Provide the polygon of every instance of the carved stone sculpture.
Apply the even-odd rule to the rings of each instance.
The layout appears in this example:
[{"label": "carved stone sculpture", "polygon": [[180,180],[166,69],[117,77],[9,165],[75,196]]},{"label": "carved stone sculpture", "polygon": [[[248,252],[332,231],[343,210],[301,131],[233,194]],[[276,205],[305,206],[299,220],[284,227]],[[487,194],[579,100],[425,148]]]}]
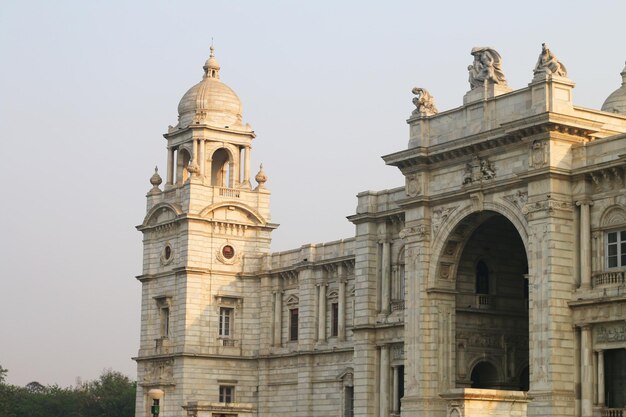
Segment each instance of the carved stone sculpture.
[{"label": "carved stone sculpture", "polygon": [[415,87],[411,92],[417,96],[413,98],[413,103],[416,107],[412,114],[418,114],[421,116],[430,116],[439,113],[435,105],[434,99],[430,93],[424,88]]},{"label": "carved stone sculpture", "polygon": [[471,52],[474,57],[474,62],[468,67],[469,75],[469,82],[472,89],[483,86],[485,82],[506,85],[507,83],[501,65],[502,60],[500,54],[490,47],[474,47]]},{"label": "carved stone sculpture", "polygon": [[467,163],[465,171],[463,177],[463,185],[471,184],[475,182],[479,182],[485,180],[489,180],[493,179],[496,175],[494,166],[486,158],[482,159],[477,156],[474,156],[471,162]]},{"label": "carved stone sculpture", "polygon": [[552,53],[549,49],[545,42],[543,43],[541,52],[533,72],[535,76],[541,75],[541,74],[562,76],[565,77],[567,76],[567,71],[565,67]]}]

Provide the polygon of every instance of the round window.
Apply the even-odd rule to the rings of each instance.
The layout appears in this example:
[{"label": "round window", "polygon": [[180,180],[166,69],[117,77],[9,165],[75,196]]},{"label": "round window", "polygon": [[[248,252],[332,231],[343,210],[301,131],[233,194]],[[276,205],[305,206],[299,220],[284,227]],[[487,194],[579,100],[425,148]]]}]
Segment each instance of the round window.
[{"label": "round window", "polygon": [[166,246],[165,246],[163,255],[165,260],[169,260],[171,258],[172,254],[172,250],[170,246],[168,245]]},{"label": "round window", "polygon": [[235,255],[235,251],[233,247],[229,245],[225,245],[222,249],[222,254],[225,259],[232,259],[234,256]]}]

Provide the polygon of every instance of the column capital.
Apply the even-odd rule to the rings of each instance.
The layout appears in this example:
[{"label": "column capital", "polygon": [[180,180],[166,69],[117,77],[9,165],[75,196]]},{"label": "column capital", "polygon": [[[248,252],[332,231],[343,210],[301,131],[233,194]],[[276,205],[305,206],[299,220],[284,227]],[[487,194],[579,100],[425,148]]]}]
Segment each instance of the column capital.
[{"label": "column capital", "polygon": [[604,351],[604,349],[594,349],[594,353],[595,352],[599,354],[603,353]]},{"label": "column capital", "polygon": [[593,200],[590,198],[582,198],[584,199],[577,200],[575,204],[577,205],[575,206],[581,206],[585,205],[589,206],[593,206],[594,204]]}]

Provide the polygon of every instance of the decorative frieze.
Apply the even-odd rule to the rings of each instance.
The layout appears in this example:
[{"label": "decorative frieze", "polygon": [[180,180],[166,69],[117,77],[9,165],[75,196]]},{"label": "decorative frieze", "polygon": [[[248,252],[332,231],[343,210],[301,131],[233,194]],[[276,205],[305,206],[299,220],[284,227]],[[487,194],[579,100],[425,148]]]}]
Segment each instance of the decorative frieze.
[{"label": "decorative frieze", "polygon": [[595,326],[595,342],[621,342],[626,341],[626,323],[622,322],[623,323],[608,324]]},{"label": "decorative frieze", "polygon": [[522,209],[522,213],[527,217],[532,214],[539,212],[545,212],[549,215],[553,215],[558,211],[567,211],[571,212],[573,209],[573,204],[569,201],[557,200],[549,196],[546,200],[534,202],[535,203],[527,203]]},{"label": "decorative frieze", "polygon": [[624,170],[620,167],[612,167],[588,173],[589,177],[594,185],[594,191],[597,192],[610,191],[617,190],[624,187],[625,182],[624,177]]},{"label": "decorative frieze", "polygon": [[503,198],[507,201],[515,205],[518,209],[522,210],[527,203],[528,201],[528,192],[518,191],[514,194],[505,196]]},{"label": "decorative frieze", "polygon": [[173,378],[173,366],[174,360],[170,358],[168,359],[154,360],[148,361],[144,363],[144,375],[143,380],[144,384],[158,384],[171,382]]},{"label": "decorative frieze", "polygon": [[447,207],[437,208],[433,210],[432,214],[433,218],[432,223],[433,232],[436,234],[441,226],[458,207],[457,205],[452,207]]},{"label": "decorative frieze", "polygon": [[411,227],[407,227],[401,230],[399,234],[400,238],[405,239],[411,236],[415,236],[418,241],[428,239],[430,231],[430,227],[427,223],[423,223],[416,226]]}]

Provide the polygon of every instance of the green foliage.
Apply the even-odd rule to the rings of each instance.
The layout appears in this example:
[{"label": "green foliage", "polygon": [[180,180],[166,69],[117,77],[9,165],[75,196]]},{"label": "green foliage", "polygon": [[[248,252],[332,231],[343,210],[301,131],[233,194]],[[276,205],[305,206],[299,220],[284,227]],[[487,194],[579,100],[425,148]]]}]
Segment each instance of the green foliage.
[{"label": "green foliage", "polygon": [[0,384],[4,384],[6,377],[7,372],[8,374],[8,370],[4,368],[0,365]]},{"label": "green foliage", "polygon": [[134,417],[136,383],[117,371],[106,370],[97,380],[89,382],[75,388],[63,388],[56,386],[44,386],[35,381],[21,387],[0,383],[0,416],[5,417]]}]

